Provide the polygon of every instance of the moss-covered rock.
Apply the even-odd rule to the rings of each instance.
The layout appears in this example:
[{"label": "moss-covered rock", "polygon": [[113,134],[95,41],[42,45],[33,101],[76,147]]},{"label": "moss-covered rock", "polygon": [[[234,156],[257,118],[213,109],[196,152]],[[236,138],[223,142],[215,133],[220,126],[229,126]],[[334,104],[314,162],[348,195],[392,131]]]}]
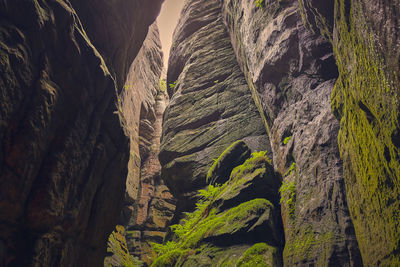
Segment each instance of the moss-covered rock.
[{"label": "moss-covered rock", "polygon": [[[209,185],[207,189],[199,191],[199,200],[196,204],[196,211],[186,214],[186,218],[179,224],[171,226],[174,238],[162,245],[154,244],[154,249],[158,255],[152,266],[201,266],[234,266],[240,262],[244,267],[256,262],[264,265],[259,266],[281,266],[281,247],[283,242],[282,229],[279,211],[275,199],[279,186],[279,181],[274,172],[269,159],[265,156],[266,152],[254,152],[250,158],[232,170],[229,181],[221,185]],[[267,244],[257,246],[245,253],[253,243],[263,242]],[[269,187],[271,192],[264,190]],[[275,189],[275,194],[271,193]]]},{"label": "moss-covered rock", "polygon": [[250,155],[251,151],[245,143],[241,140],[235,142],[231,145],[221,154],[219,158],[215,160],[213,164],[209,170],[206,177],[206,182],[213,184],[217,183],[221,184],[226,182],[229,178],[229,176],[234,167],[242,164]]},{"label": "moss-covered rock", "polygon": [[[313,25],[323,25],[318,21],[312,20],[313,16],[319,13],[333,18],[333,5],[331,0],[323,1],[313,0],[295,1],[264,0],[262,8],[257,7],[252,0],[251,6],[247,0],[224,0],[223,5],[223,14],[238,61],[243,71],[255,102],[266,124],[271,144],[274,168],[283,177],[282,198],[282,213],[287,247],[294,243],[301,243],[310,226],[317,237],[334,232],[340,237],[326,240],[326,244],[313,242],[309,248],[310,252],[296,256],[286,253],[284,263],[289,266],[318,264],[323,266],[332,265],[361,265],[361,259],[346,201],[342,168],[337,141],[339,125],[331,110],[330,96],[338,74],[329,40],[314,29]],[[289,171],[294,162],[296,167],[296,172]],[[310,11],[311,4],[314,8]]]},{"label": "moss-covered rock", "polygon": [[399,54],[398,45],[400,39],[398,35],[394,35],[389,28],[399,24],[400,17],[395,16],[400,10],[398,2],[378,1],[373,3],[369,1],[349,1],[337,0],[335,4],[335,30],[333,36],[334,51],[340,75],[332,95],[332,109],[340,121],[340,130],[338,139],[341,156],[344,162],[344,173],[346,180],[346,189],[349,206],[353,221],[364,264],[368,266],[400,266],[400,196],[399,121],[399,82],[398,78],[399,66],[398,58]]},{"label": "moss-covered rock", "polygon": [[[217,0],[195,0],[186,2],[173,38],[176,44],[171,51],[167,76],[168,84],[176,84],[169,90],[171,100],[164,117],[162,142],[159,158],[163,167],[161,175],[175,196],[179,197],[177,211],[186,210],[192,208],[188,199],[199,189],[207,185],[206,178],[207,173],[214,160],[231,144],[235,141],[241,139],[247,144],[252,151],[268,149],[269,145],[264,126],[253,100],[245,79],[237,63],[226,28],[221,17],[221,2]],[[229,168],[225,164],[227,175],[219,183],[225,182],[229,175]]]}]

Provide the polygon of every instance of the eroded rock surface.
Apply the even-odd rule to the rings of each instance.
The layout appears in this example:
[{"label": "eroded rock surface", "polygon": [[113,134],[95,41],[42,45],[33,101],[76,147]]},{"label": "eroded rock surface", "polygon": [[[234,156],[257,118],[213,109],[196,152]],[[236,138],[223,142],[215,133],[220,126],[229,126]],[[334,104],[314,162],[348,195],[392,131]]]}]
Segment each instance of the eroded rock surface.
[{"label": "eroded rock surface", "polygon": [[[139,35],[132,36],[131,31],[146,31],[154,18],[145,14],[157,14],[160,4],[136,9],[138,1],[112,3],[113,14],[109,13],[109,1],[91,1],[88,7],[92,12],[85,13],[81,4],[86,5],[86,1],[51,1],[11,1],[5,0],[0,2],[0,67],[1,71],[0,82],[0,260],[0,266],[101,266],[105,255],[107,238],[118,219],[123,202],[129,155],[129,144],[120,123],[117,107],[117,82],[122,85],[126,75],[125,68],[131,64],[143,41]],[[126,29],[126,21],[105,18],[105,14],[130,17],[132,22],[127,33],[119,31],[109,39],[99,34],[100,30]],[[83,23],[72,7],[79,6],[79,12],[84,18]],[[95,23],[101,23],[97,31],[93,29]],[[110,45],[103,49],[101,43]],[[100,54],[107,56],[106,62]],[[95,40],[95,46],[89,39]],[[96,45],[102,48],[97,51]]]},{"label": "eroded rock surface", "polygon": [[179,196],[177,209],[185,210],[194,204],[187,201],[190,194],[206,185],[206,174],[215,159],[233,142],[242,138],[254,150],[265,150],[269,144],[262,121],[254,104],[249,90],[243,75],[236,61],[229,38],[221,17],[221,9],[220,2],[215,0],[202,1],[187,1],[184,7],[174,35],[167,77],[168,83],[172,85],[169,90],[171,98],[170,103],[165,112],[160,157],[160,161],[163,167],[162,172],[163,177],[174,196]]},{"label": "eroded rock surface", "polygon": [[400,36],[399,38],[400,8],[400,1],[375,1],[362,0],[358,1],[336,1],[334,31],[332,36],[336,60],[340,75],[332,95],[332,109],[340,121],[340,130],[338,140],[341,154],[344,164],[344,171],[349,208],[351,213],[364,264],[368,266],[400,266],[400,162],[399,155],[400,149],[399,104]]},{"label": "eroded rock surface", "polygon": [[[279,206],[276,194],[280,185],[280,179],[276,174],[266,155],[266,151],[252,153],[243,164],[233,167],[226,182],[215,186],[210,185],[205,189],[198,192],[199,196],[195,211],[186,214],[186,219],[179,224],[171,227],[173,234],[172,240],[156,248],[157,257],[151,266],[282,266],[282,253],[283,233]],[[225,155],[234,154],[231,146],[224,153]],[[232,147],[243,146],[244,141],[238,141]],[[224,177],[217,177],[217,180],[224,180]],[[221,160],[226,157],[220,157],[216,164]]]},{"label": "eroded rock surface", "polygon": [[115,73],[118,87],[120,88],[125,84],[126,78],[132,63],[141,48],[141,46],[147,35],[149,26],[154,22],[160,11],[161,5],[164,0],[132,0],[128,1],[122,0],[116,0],[112,1],[106,0],[89,0],[85,1],[77,0],[70,0],[82,20],[89,37],[100,52],[104,57],[107,63]]},{"label": "eroded rock surface", "polygon": [[249,0],[224,1],[224,16],[239,63],[255,96],[255,101],[263,111],[269,132],[275,169],[281,173],[284,184],[293,185],[291,194],[292,203],[283,205],[283,213],[286,241],[284,256],[284,262],[287,266],[312,264],[324,266],[330,265],[353,266],[361,266],[361,259],[346,201],[342,164],[337,143],[339,126],[330,109],[330,95],[338,74],[330,43],[320,34],[314,34],[303,25],[298,1],[264,1],[262,9]]}]

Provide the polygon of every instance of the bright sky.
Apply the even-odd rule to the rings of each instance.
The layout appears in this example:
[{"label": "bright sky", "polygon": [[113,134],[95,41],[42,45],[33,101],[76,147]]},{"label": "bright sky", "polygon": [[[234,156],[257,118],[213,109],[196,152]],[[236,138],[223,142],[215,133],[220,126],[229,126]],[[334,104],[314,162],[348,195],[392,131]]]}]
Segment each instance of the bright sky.
[{"label": "bright sky", "polygon": [[168,63],[169,53],[172,41],[173,32],[180,16],[180,13],[183,6],[185,0],[165,0],[162,6],[160,15],[157,20],[160,33],[161,42],[164,55],[164,65],[166,69]]}]

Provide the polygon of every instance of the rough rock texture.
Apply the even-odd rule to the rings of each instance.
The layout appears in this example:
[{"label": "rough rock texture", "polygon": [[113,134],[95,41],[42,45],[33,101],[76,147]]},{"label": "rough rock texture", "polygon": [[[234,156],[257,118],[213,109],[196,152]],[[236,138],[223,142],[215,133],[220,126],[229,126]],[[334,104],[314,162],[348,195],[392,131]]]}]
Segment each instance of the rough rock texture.
[{"label": "rough rock texture", "polygon": [[216,0],[198,0],[186,2],[173,37],[174,44],[171,51],[167,79],[171,86],[169,92],[172,97],[165,113],[161,149],[159,158],[163,167],[162,172],[163,178],[173,194],[179,197],[177,207],[177,214],[195,204],[186,200],[190,194],[206,185],[206,175],[213,162],[231,143],[239,139],[244,139],[251,149],[266,150],[268,142],[263,125],[252,99],[249,89],[237,63],[221,15],[220,3]]},{"label": "rough rock texture", "polygon": [[340,75],[332,95],[332,109],[340,120],[339,145],[342,158],[344,162],[344,172],[348,202],[364,264],[368,266],[400,266],[400,150],[399,102],[400,38],[399,33],[400,15],[400,1],[384,1],[355,0],[353,1],[336,1],[335,10],[335,24],[332,38],[337,63]]},{"label": "rough rock texture", "polygon": [[[38,0],[24,1],[1,0],[0,8],[0,156],[0,266],[101,266],[106,250],[106,240],[118,218],[124,195],[129,151],[129,144],[120,124],[117,110],[116,75],[120,84],[125,78],[124,66],[130,65],[143,41],[139,36],[120,34],[112,36],[113,45],[101,52],[113,58],[112,72],[86,35],[86,24],[81,22],[69,1]],[[110,12],[105,0],[90,4],[90,8],[98,13],[85,13],[85,21],[101,22],[101,29],[115,28],[145,31],[154,17],[140,17],[148,13],[156,14],[160,5],[144,6],[140,11],[135,8],[138,1],[129,1],[129,6],[113,1],[113,7],[119,15],[128,14],[135,21],[129,25],[125,21],[105,19],[98,10]],[[100,46],[101,41],[110,45],[110,39],[105,40],[91,29],[90,34]],[[86,1],[73,1],[77,4],[90,2]],[[88,22],[88,28],[93,29],[92,24]]]},{"label": "rough rock texture", "polygon": [[151,144],[149,155],[143,163],[141,169],[141,173],[139,186],[140,190],[136,206],[136,211],[135,222],[130,222],[127,226],[128,231],[126,237],[128,241],[128,247],[132,255],[139,258],[147,264],[150,264],[151,252],[150,242],[162,243],[166,234],[167,227],[173,216],[175,208],[175,200],[161,178],[161,166],[158,159],[163,115],[167,102],[167,96],[160,92],[155,105],[156,116],[156,120],[154,124],[154,134],[152,139],[150,140]]},{"label": "rough rock texture", "polygon": [[145,39],[148,31],[148,27],[154,22],[160,10],[163,0],[84,0],[70,0],[82,20],[89,37],[95,46],[100,52],[104,56],[105,60],[115,74],[118,88],[121,88],[124,84],[132,62],[135,58],[141,47],[141,45]]},{"label": "rough rock texture", "polygon": [[262,8],[257,7],[252,0],[225,0],[224,5],[224,16],[240,66],[244,72],[255,99],[266,121],[271,143],[275,170],[282,174],[287,196],[283,201],[283,214],[286,242],[284,253],[284,263],[288,266],[298,265],[339,266],[358,266],[362,264],[358,247],[346,202],[342,165],[337,144],[338,124],[330,110],[330,96],[337,74],[331,46],[320,34],[314,34],[303,26],[298,1],[264,1]]},{"label": "rough rock texture", "polygon": [[[175,206],[175,201],[160,177],[161,166],[158,159],[163,114],[169,99],[164,88],[160,88],[160,78],[163,66],[162,54],[159,33],[156,22],[151,27],[140,51],[132,65],[124,88],[120,95],[118,100],[121,106],[125,128],[130,138],[130,158],[128,166],[128,174],[126,186],[125,202],[120,222],[126,228],[123,235],[127,242],[128,253],[148,263],[149,242],[162,242],[168,222],[172,217]],[[116,263],[124,262],[125,253],[113,248],[124,247],[123,244],[110,246],[113,256],[105,261],[105,265],[120,266]]]},{"label": "rough rock texture", "polygon": [[[283,235],[279,205],[275,194],[270,194],[267,188],[276,193],[280,185],[280,178],[276,176],[273,167],[264,152],[254,152],[243,164],[235,167],[232,171],[227,182],[216,186],[210,185],[207,189],[199,191],[199,198],[194,212],[186,214],[186,219],[179,224],[171,227],[175,237],[169,242],[154,248],[158,255],[151,266],[282,266],[282,251]],[[233,150],[229,149],[223,154],[227,154]]]},{"label": "rough rock texture", "polygon": [[87,37],[74,10],[64,1],[0,1],[0,15],[2,19],[0,29],[0,60],[1,68],[0,88],[1,92],[0,143],[0,229],[1,265],[20,266],[98,266],[102,263],[107,237],[118,217],[125,188],[126,166],[128,159],[128,141],[123,132],[116,112],[116,85],[102,58]]},{"label": "rough rock texture", "polygon": [[154,133],[154,124],[156,120],[156,113],[155,108],[157,95],[159,94],[159,84],[163,63],[161,47],[158,28],[155,22],[150,28],[149,33],[140,51],[131,66],[126,83],[120,95],[118,100],[121,105],[121,111],[123,115],[125,127],[128,133],[130,140],[130,157],[128,165],[128,175],[126,185],[126,192],[124,208],[122,214],[121,223],[124,225],[129,225],[131,220],[135,221],[136,212],[135,207],[139,198],[138,197],[141,167],[148,155],[151,148],[151,143]]}]

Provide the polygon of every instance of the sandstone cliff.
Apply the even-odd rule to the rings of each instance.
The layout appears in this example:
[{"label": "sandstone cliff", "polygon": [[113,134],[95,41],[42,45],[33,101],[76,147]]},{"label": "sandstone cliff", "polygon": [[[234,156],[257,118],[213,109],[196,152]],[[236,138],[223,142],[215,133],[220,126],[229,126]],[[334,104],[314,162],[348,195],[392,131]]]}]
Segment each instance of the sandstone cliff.
[{"label": "sandstone cliff", "polygon": [[344,163],[344,173],[348,203],[363,261],[366,266],[396,266],[400,264],[400,215],[399,185],[400,179],[399,138],[399,90],[400,50],[399,23],[400,1],[383,1],[353,0],[351,1],[335,1],[334,16],[328,12],[315,12],[321,8],[313,1],[304,5],[305,16],[311,27],[324,33],[332,42],[339,74],[331,99],[333,112],[340,120],[340,129],[338,139],[340,153]]},{"label": "sandstone cliff", "polygon": [[[149,26],[159,10],[162,1],[154,1],[153,5],[145,5],[145,1],[137,1],[113,3],[114,14],[104,0],[86,6],[87,1],[5,1],[0,1],[0,63],[1,67],[0,88],[1,94],[0,141],[0,266],[100,266],[103,262],[107,237],[119,216],[124,194],[129,150],[128,140],[125,136],[118,117],[116,91],[125,80],[126,70],[139,50]],[[110,19],[100,16],[100,11],[111,16],[129,15],[130,21],[129,34],[113,31],[112,28],[123,29],[127,21]],[[112,41],[103,39],[95,30],[99,27],[118,34],[113,36]],[[78,7],[78,14],[84,17],[83,23],[73,8]],[[98,13],[84,12],[85,8]],[[103,48],[101,42],[110,46]]]},{"label": "sandstone cliff", "polygon": [[352,223],[346,202],[342,163],[339,156],[337,137],[339,126],[330,109],[330,95],[338,74],[335,64],[331,45],[320,33],[315,34],[304,26],[298,1],[265,1],[258,7],[250,1],[242,0],[224,1],[224,16],[238,60],[256,99],[262,108],[267,124],[272,149],[274,168],[282,174],[284,185],[292,190],[290,204],[283,200],[282,214],[284,221],[286,243],[284,253],[284,263],[289,266],[306,264],[352,266],[359,266],[361,261]]},{"label": "sandstone cliff", "polygon": [[173,44],[170,57],[167,77],[171,99],[164,116],[163,133],[159,158],[163,168],[162,173],[163,178],[173,194],[178,198],[177,209],[177,216],[184,210],[194,207],[194,203],[187,201],[193,193],[206,185],[206,174],[215,159],[233,142],[241,138],[254,150],[265,150],[268,146],[268,141],[262,121],[252,100],[251,95],[243,75],[237,63],[231,46],[229,37],[222,20],[220,2],[215,0],[199,1],[187,1],[184,7],[177,27],[174,33]]}]

